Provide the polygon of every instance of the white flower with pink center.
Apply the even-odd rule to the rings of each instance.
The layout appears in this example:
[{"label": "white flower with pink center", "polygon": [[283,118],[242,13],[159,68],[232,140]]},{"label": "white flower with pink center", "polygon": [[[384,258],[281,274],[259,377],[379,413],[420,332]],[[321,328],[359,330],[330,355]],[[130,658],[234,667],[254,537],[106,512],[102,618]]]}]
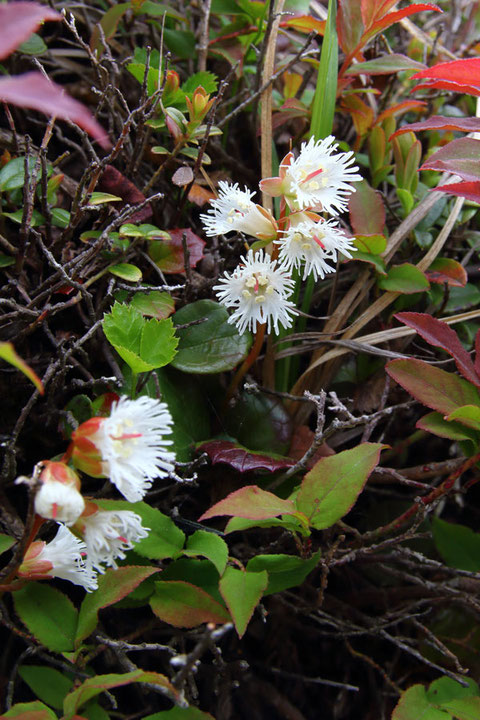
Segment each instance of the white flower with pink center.
[{"label": "white flower with pink center", "polygon": [[166,477],[174,471],[175,454],[166,448],[173,443],[163,436],[171,434],[173,421],[166,404],[156,399],[144,396],[132,400],[123,395],[117,403],[113,403],[110,416],[106,418],[95,418],[81,425],[74,435],[81,438],[83,431],[91,446],[95,447],[100,457],[102,475],[110,478],[111,481],[128,501],[135,502],[142,499],[156,478]]},{"label": "white flower with pink center", "polygon": [[57,533],[53,540],[47,543],[43,541],[35,541],[29,546],[18,572],[19,577],[35,580],[46,579],[56,577],[80,585],[89,592],[96,590],[98,586],[95,571],[85,563],[86,545],[63,525],[59,525]]},{"label": "white flower with pink center", "polygon": [[103,566],[117,568],[116,559],[125,559],[125,552],[133,548],[135,543],[148,536],[149,529],[142,526],[141,517],[135,513],[127,510],[109,511],[99,509],[81,517],[76,526],[84,538],[87,550],[87,565],[91,566],[101,573],[106,572]]},{"label": "white flower with pink center", "polygon": [[255,204],[251,199],[255,194],[247,189],[241,190],[237,184],[231,185],[224,181],[219,181],[219,197],[211,201],[211,208],[204,214],[200,216],[207,236],[214,236],[228,233],[233,231],[242,232],[253,237],[264,240],[276,237],[277,231],[276,221],[271,214],[259,205]]},{"label": "white flower with pink center", "polygon": [[293,153],[288,153],[280,165],[279,178],[267,178],[261,181],[260,186],[263,192],[273,196],[284,196],[289,207],[293,210],[307,209],[326,212],[332,215],[337,215],[347,209],[349,196],[356,190],[350,183],[362,180],[357,167],[353,165],[354,161],[353,152],[335,152],[338,146],[333,135],[317,142],[312,137],[307,143],[303,143],[298,156],[295,160]]},{"label": "white flower with pink center", "polygon": [[273,326],[275,334],[279,332],[279,325],[288,328],[293,324],[292,316],[298,313],[294,303],[288,300],[294,288],[294,282],[285,267],[273,260],[262,249],[255,254],[250,249],[246,258],[242,257],[240,263],[232,274],[225,273],[225,277],[220,279],[218,284],[213,288],[220,302],[229,308],[235,309],[228,322],[236,325],[240,334],[244,333],[247,328],[255,333],[258,325],[266,324],[269,334]]},{"label": "white flower with pink center", "polygon": [[335,272],[335,265],[339,253],[349,258],[353,257],[350,252],[357,250],[351,241],[339,227],[337,222],[333,220],[326,221],[313,213],[300,212],[289,215],[289,227],[275,243],[279,246],[279,258],[289,270],[304,267],[303,281],[311,272],[316,280],[324,278],[325,274]]}]

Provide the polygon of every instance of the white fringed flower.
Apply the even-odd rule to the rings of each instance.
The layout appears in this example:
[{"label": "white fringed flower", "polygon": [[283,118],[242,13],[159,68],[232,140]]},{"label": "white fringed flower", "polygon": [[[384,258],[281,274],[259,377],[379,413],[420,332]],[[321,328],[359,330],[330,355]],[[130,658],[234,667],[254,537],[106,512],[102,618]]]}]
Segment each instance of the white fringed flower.
[{"label": "white fringed flower", "polygon": [[126,557],[125,552],[133,548],[134,544],[143,538],[148,536],[149,529],[142,527],[141,517],[134,512],[125,510],[113,511],[98,510],[92,514],[83,515],[77,524],[78,528],[85,540],[87,551],[87,565],[94,567],[99,573],[105,573],[103,566],[117,568],[116,559],[122,559]]},{"label": "white fringed flower", "polygon": [[267,324],[267,330],[270,334],[273,325],[274,332],[278,333],[279,324],[286,328],[292,327],[292,316],[297,313],[294,303],[288,300],[294,288],[294,282],[289,275],[284,266],[274,261],[260,249],[255,255],[251,249],[246,258],[242,257],[241,262],[232,274],[225,273],[225,277],[219,280],[219,284],[214,287],[219,301],[227,307],[236,309],[227,322],[236,325],[240,334],[244,333],[247,328],[255,332],[258,324]]},{"label": "white fringed flower", "polygon": [[67,525],[72,525],[82,513],[85,507],[84,499],[79,491],[74,486],[55,481],[51,481],[42,484],[38,490],[35,497],[34,506],[35,512],[40,516],[47,519],[52,519],[59,522],[63,522]]},{"label": "white fringed flower", "polygon": [[271,214],[259,205],[255,204],[251,199],[255,193],[247,189],[241,190],[237,184],[231,185],[224,181],[219,181],[219,197],[211,201],[211,207],[206,214],[200,216],[203,223],[206,235],[214,236],[234,231],[241,232],[259,239],[270,239],[276,236],[277,230],[276,222]]},{"label": "white fringed flower", "polygon": [[56,577],[66,580],[83,587],[90,593],[98,587],[95,571],[86,565],[83,557],[86,552],[86,545],[63,525],[59,525],[58,531],[52,542],[36,541],[31,544],[18,571],[18,576],[33,579],[44,579]]},{"label": "white fringed flower", "polygon": [[174,471],[175,454],[165,448],[173,443],[164,437],[172,432],[172,418],[166,404],[156,399],[144,396],[132,400],[123,395],[118,402],[112,404],[110,417],[95,417],[81,424],[72,436],[73,442],[72,459],[76,466],[94,477],[108,477],[128,501],[135,502],[141,500],[155,479],[165,477]]},{"label": "white fringed flower", "polygon": [[325,274],[335,271],[335,266],[329,265],[329,261],[336,263],[338,252],[350,258],[351,252],[356,250],[351,239],[345,236],[335,220],[325,221],[314,213],[298,212],[289,216],[289,227],[275,243],[279,245],[279,258],[289,270],[293,268],[299,269],[304,264],[304,270],[303,281],[311,272],[316,280],[324,278]]},{"label": "white fringed flower", "polygon": [[354,163],[353,152],[335,152],[337,145],[332,135],[320,141],[315,141],[312,137],[307,143],[303,143],[298,156],[295,160],[291,152],[281,161],[279,178],[268,178],[261,181],[260,186],[263,192],[275,196],[284,195],[289,207],[293,210],[308,209],[327,212],[332,215],[337,215],[347,209],[348,196],[356,190],[349,183],[362,180]]}]

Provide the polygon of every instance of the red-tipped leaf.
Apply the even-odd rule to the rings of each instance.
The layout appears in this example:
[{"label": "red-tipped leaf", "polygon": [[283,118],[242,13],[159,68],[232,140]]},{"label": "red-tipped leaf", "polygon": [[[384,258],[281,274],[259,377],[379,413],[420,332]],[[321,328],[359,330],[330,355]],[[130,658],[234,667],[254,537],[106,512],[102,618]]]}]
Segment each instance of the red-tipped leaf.
[{"label": "red-tipped leaf", "polygon": [[475,370],[474,364],[469,354],[462,345],[455,331],[444,322],[437,319],[428,314],[411,312],[396,313],[395,317],[402,322],[413,329],[430,344],[436,347],[440,347],[453,357],[460,373],[469,381],[480,387],[480,379]]},{"label": "red-tipped leaf", "polygon": [[260,520],[267,519],[283,515],[294,515],[297,511],[293,501],[282,499],[271,493],[263,490],[257,486],[252,485],[246,486],[230,494],[223,500],[215,504],[200,517],[199,521],[223,515]]},{"label": "red-tipped leaf", "polygon": [[426,130],[444,130],[470,132],[480,131],[480,118],[472,117],[459,118],[438,116],[432,116],[426,120],[413,123],[404,126],[395,131],[389,138],[390,141],[397,136],[409,132],[416,132]]},{"label": "red-tipped leaf", "polygon": [[453,140],[432,155],[420,168],[420,170],[434,170],[443,172],[447,171],[458,175],[463,179],[467,181],[475,181],[480,180],[480,141],[473,138],[466,137]]},{"label": "red-tipped leaf", "polygon": [[435,190],[459,197],[464,197],[468,200],[478,203],[480,203],[480,181],[471,181],[467,182],[453,183],[445,185],[437,186]]},{"label": "red-tipped leaf", "polygon": [[466,87],[472,87],[475,91],[474,95],[480,92],[480,58],[466,58],[444,63],[440,63],[430,68],[420,71],[412,76],[411,79],[425,79],[429,81],[441,80],[457,84]]}]

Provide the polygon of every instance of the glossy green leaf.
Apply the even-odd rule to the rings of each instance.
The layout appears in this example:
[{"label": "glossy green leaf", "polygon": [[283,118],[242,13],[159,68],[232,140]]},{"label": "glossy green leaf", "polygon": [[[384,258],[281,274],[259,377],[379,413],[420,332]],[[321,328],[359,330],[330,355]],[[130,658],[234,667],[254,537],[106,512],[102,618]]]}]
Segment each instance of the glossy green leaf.
[{"label": "glossy green leaf", "polygon": [[49,585],[36,582],[30,582],[21,589],[12,594],[16,612],[24,624],[37,640],[51,650],[57,652],[70,651],[74,649],[74,643],[77,626],[78,612],[66,595]]},{"label": "glossy green leaf", "polygon": [[116,195],[105,192],[100,192],[96,191],[92,192],[88,198],[88,205],[92,205],[94,206],[111,202],[115,202],[122,201],[122,198]]},{"label": "glossy green leaf", "polygon": [[346,71],[344,75],[380,75],[393,73],[411,69],[419,70],[425,68],[424,64],[416,61],[403,54],[393,53],[386,54],[364,62],[360,62],[350,66]]},{"label": "glossy green leaf", "polygon": [[125,361],[135,373],[144,372],[164,366],[170,362],[175,354],[178,341],[174,334],[173,324],[170,318],[164,319],[159,321],[153,318],[147,321],[134,307],[116,302],[110,313],[104,315],[103,326],[106,337]]},{"label": "glossy green leaf", "polygon": [[480,407],[476,405],[466,405],[456,409],[446,417],[446,421],[455,420],[468,427],[476,431],[480,431]]},{"label": "glossy green leaf", "polygon": [[310,558],[304,558],[284,554],[258,555],[249,560],[247,567],[247,571],[259,572],[265,569],[268,573],[268,585],[264,593],[266,595],[280,592],[289,588],[301,585],[305,579],[314,569],[317,566],[321,556],[321,551],[319,550]]},{"label": "glossy green leaf", "polygon": [[210,595],[201,588],[182,581],[163,581],[155,583],[155,593],[150,599],[150,604],[153,611],[160,619],[176,627],[191,628],[206,622],[218,624],[222,624],[231,620],[228,611]]},{"label": "glossy green leaf", "polygon": [[176,355],[172,363],[174,367],[185,372],[200,374],[216,373],[230,370],[237,366],[247,355],[252,343],[252,337],[249,331],[240,336],[235,325],[228,323],[229,315],[224,306],[210,300],[201,300],[190,304],[175,313],[173,319],[174,325],[183,325],[205,319],[205,321],[176,331],[179,341]]},{"label": "glossy green leaf", "polygon": [[424,273],[415,266],[409,263],[404,263],[401,265],[393,266],[388,272],[386,277],[380,277],[378,280],[379,287],[384,290],[406,294],[411,294],[428,290],[430,285]]},{"label": "glossy green leaf", "polygon": [[[153,291],[151,292],[136,292],[130,302],[130,305],[147,317],[153,317],[159,320],[169,317],[174,311],[174,300],[167,292]],[[122,291],[126,297],[127,291]],[[120,296],[118,299],[121,300]]]},{"label": "glossy green leaf", "polygon": [[132,264],[128,263],[120,263],[116,265],[109,268],[109,272],[114,275],[128,282],[139,282],[142,278],[142,271],[136,266]]},{"label": "glossy green leaf", "polygon": [[[13,190],[19,188],[23,188],[25,181],[25,157],[19,157],[11,160],[0,169],[0,191],[4,192]],[[29,160],[29,170],[32,171],[35,166],[35,158],[31,157]],[[38,178],[41,178],[41,171],[39,171]]]},{"label": "glossy green leaf", "polygon": [[210,560],[215,566],[220,576],[223,574],[228,560],[228,547],[224,540],[214,533],[202,530],[198,530],[188,537],[186,546],[183,552],[186,556],[193,557],[202,556]]},{"label": "glossy green leaf", "polygon": [[73,685],[73,679],[53,668],[47,666],[31,665],[22,665],[19,669],[19,675],[41,701],[58,710],[62,710],[64,698],[71,689]]},{"label": "glossy green leaf", "polygon": [[[45,224],[45,217],[38,211],[34,209],[29,223],[29,227],[37,227]],[[3,215],[11,220],[17,224],[23,224],[23,209],[18,210],[13,212],[4,212]]]},{"label": "glossy green leaf", "polygon": [[423,720],[452,720],[451,715],[443,710],[433,707],[427,698],[424,685],[417,684],[412,686],[406,691],[402,695],[392,714],[392,720],[419,720],[420,717]]},{"label": "glossy green leaf", "polygon": [[247,570],[241,570],[228,566],[219,584],[221,594],[225,601],[233,619],[239,637],[243,636],[255,608],[258,604],[268,584],[268,574],[265,570],[258,572],[251,572]]},{"label": "glossy green leaf", "polygon": [[260,393],[251,394],[243,392],[237,400],[234,407],[230,408],[225,424],[227,433],[237,439],[240,444],[250,450],[271,454],[286,455],[290,446],[292,427],[291,417],[282,402],[277,399]]},{"label": "glossy green leaf", "polygon": [[328,13],[322,45],[315,92],[312,108],[312,115],[310,127],[310,133],[317,141],[331,134],[336,103],[338,68],[338,43],[336,23],[336,13],[337,5],[336,0],[328,0]]},{"label": "glossy green leaf", "polygon": [[320,459],[304,478],[296,498],[296,505],[299,511],[306,515],[311,526],[317,529],[328,528],[348,513],[362,490],[370,474],[378,463],[381,450],[387,446],[377,443],[365,443],[351,449]]},{"label": "glossy green leaf", "polygon": [[476,443],[480,441],[480,433],[477,433],[459,422],[445,420],[443,414],[436,412],[431,412],[421,418],[416,424],[417,428],[425,430],[441,437],[448,438],[454,440],[471,440]]},{"label": "glossy green leaf", "polygon": [[0,534],[0,554],[4,553],[5,552],[9,549],[16,543],[16,539],[15,538],[5,534],[1,533]]},{"label": "glossy green leaf", "polygon": [[143,718],[143,720],[216,720],[209,713],[203,712],[197,708],[192,706],[185,708],[175,707],[169,710],[152,714]]},{"label": "glossy green leaf", "polygon": [[159,571],[159,568],[147,566],[121,566],[116,569],[110,568],[102,575],[98,575],[98,589],[87,595],[81,605],[75,642],[77,646],[92,633],[97,626],[98,611],[120,601],[136,588],[142,582],[153,574]]},{"label": "glossy green leaf", "polygon": [[432,523],[433,536],[437,550],[447,564],[451,567],[474,572],[480,572],[480,534],[463,525],[443,521],[440,518],[434,517]]},{"label": "glossy green leaf", "polygon": [[51,211],[52,221],[52,225],[64,229],[69,226],[71,216],[70,212],[62,208],[53,208]]},{"label": "glossy green leaf", "polygon": [[129,510],[138,514],[142,519],[142,525],[150,530],[148,536],[135,543],[135,552],[143,557],[154,560],[159,560],[176,557],[180,554],[185,542],[185,535],[175,524],[171,518],[165,515],[158,510],[143,502],[131,503],[127,501],[101,500],[94,500],[102,509],[113,511],[118,510]]},{"label": "glossy green leaf", "polygon": [[420,360],[408,359],[399,359],[389,362],[386,367],[388,374],[414,397],[428,407],[441,413],[445,416],[453,412],[459,407],[467,405],[480,405],[480,396],[475,386],[453,373],[447,372]]},{"label": "glossy green leaf", "polygon": [[386,237],[382,234],[374,234],[366,235],[357,233],[353,239],[353,243],[358,250],[364,253],[368,253],[376,255],[383,253],[385,251],[387,243]]}]

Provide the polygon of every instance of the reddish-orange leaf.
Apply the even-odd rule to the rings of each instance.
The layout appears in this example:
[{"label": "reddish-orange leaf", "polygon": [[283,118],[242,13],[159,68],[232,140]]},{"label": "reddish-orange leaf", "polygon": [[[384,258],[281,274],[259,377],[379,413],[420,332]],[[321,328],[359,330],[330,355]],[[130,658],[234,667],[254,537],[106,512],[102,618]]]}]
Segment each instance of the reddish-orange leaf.
[{"label": "reddish-orange leaf", "polygon": [[473,86],[480,90],[480,58],[467,58],[444,63],[440,63],[430,68],[418,72],[410,79],[443,80],[466,86]]},{"label": "reddish-orange leaf", "polygon": [[50,8],[33,2],[11,2],[0,5],[0,59],[4,59],[9,55],[35,32],[44,21],[49,21],[54,20],[58,21],[62,20],[62,15]]},{"label": "reddish-orange leaf", "polygon": [[413,4],[394,12],[388,13],[372,24],[370,28],[366,31],[362,37],[362,39],[366,44],[366,41],[375,35],[389,27],[400,20],[413,14],[427,10],[443,12],[438,6],[428,3],[421,3],[419,4]]},{"label": "reddish-orange leaf", "polygon": [[468,182],[462,182],[439,186],[435,188],[436,191],[440,191],[456,196],[464,197],[469,200],[480,204],[480,181],[470,181]]},{"label": "reddish-orange leaf", "polygon": [[480,131],[480,118],[472,117],[457,118],[453,117],[433,116],[426,120],[403,126],[394,132],[389,138],[390,142],[395,137],[406,132],[416,132],[426,130],[444,130],[470,132]]},{"label": "reddish-orange leaf", "polygon": [[450,258],[437,258],[425,273],[429,281],[441,284],[446,283],[451,286],[463,287],[467,284],[468,277],[464,267],[458,262]]},{"label": "reddish-orange leaf", "polygon": [[[381,124],[386,117],[392,117],[397,116],[411,110],[419,110],[424,107],[427,103],[423,101],[412,101],[408,100],[394,105],[379,114],[375,122],[376,126]],[[411,126],[407,126],[408,130]]]}]

